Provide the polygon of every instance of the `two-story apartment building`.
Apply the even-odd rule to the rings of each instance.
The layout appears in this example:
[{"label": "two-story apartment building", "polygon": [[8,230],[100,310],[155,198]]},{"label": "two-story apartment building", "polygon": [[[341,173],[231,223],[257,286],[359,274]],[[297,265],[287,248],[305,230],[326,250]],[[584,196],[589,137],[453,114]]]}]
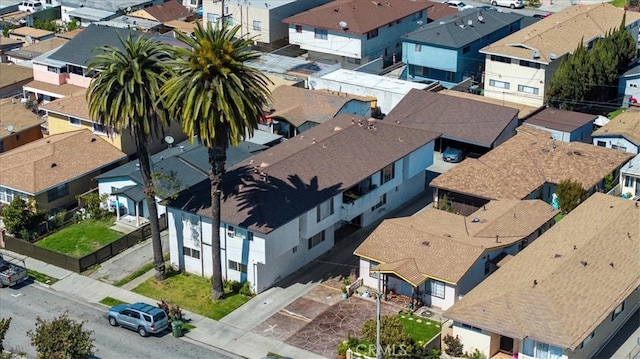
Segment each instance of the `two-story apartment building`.
[{"label": "two-story apartment building", "polygon": [[386,63],[399,62],[402,58],[401,37],[427,23],[427,9],[432,3],[424,0],[409,1],[403,0],[373,1],[369,0],[337,0],[287,18],[283,21],[288,25],[289,43],[299,45],[301,49],[308,51],[310,60],[331,63],[340,63],[344,68],[351,69],[378,58],[383,58]]},{"label": "two-story apartment building", "polygon": [[168,204],[171,263],[188,272],[207,277],[211,276],[211,230],[220,230],[223,276],[229,280],[249,281],[254,292],[261,292],[333,247],[344,229],[368,225],[423,191],[426,177],[425,169],[433,163],[433,141],[439,134],[420,130],[408,129],[383,121],[360,118],[354,115],[342,115],[325,122],[296,137],[275,146],[228,169],[224,181],[221,208],[221,228],[211,229],[210,187],[207,180],[184,191]]},{"label": "two-story apartment building", "polygon": [[572,6],[539,21],[513,34],[482,48],[479,52],[485,55],[484,96],[506,101],[522,103],[534,106],[542,106],[545,101],[545,92],[560,64],[566,56],[577,48],[580,43],[590,48],[599,38],[604,37],[608,31],[619,27],[624,18],[626,27],[634,39],[638,38],[638,25],[640,21],[640,13],[627,11],[607,3]]},{"label": "two-story apartment building", "polygon": [[457,14],[443,18],[425,25],[418,29],[402,37],[402,60],[408,67],[406,78],[411,81],[422,81],[426,80],[439,81],[445,88],[451,88],[468,77],[480,81],[484,68],[484,61],[485,55],[480,53],[480,49],[500,39],[521,29],[521,21],[524,16],[514,13],[488,11],[481,9],[474,8],[461,11]]},{"label": "two-story apartment building", "polygon": [[443,325],[442,338],[447,334],[458,336],[466,352],[478,350],[488,358],[514,357],[527,359],[540,358],[570,359],[577,358],[602,358],[598,353],[629,319],[637,326],[637,311],[640,306],[640,240],[640,208],[630,201],[598,193],[592,196],[446,311],[444,316],[452,320],[452,325]]}]

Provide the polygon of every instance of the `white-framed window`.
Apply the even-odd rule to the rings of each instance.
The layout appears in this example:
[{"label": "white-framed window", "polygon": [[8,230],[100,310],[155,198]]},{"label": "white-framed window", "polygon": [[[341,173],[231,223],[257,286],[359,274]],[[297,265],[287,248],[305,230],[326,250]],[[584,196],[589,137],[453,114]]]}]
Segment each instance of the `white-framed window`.
[{"label": "white-framed window", "polygon": [[247,273],[247,266],[248,265],[237,262],[230,260],[228,260],[228,268],[232,270],[238,271],[242,273]]},{"label": "white-framed window", "polygon": [[77,118],[69,116],[68,118],[70,126],[71,125],[76,126],[80,126],[81,122],[81,120]]},{"label": "white-framed window", "polygon": [[633,187],[635,182],[635,178],[630,176],[624,176],[624,186],[627,187]]},{"label": "white-framed window", "polygon": [[217,14],[211,13],[207,13],[206,16],[207,22],[212,23],[218,22],[217,21],[219,16]]},{"label": "white-framed window", "polygon": [[316,218],[317,222],[319,222],[334,214],[334,208],[333,197],[326,202],[319,204],[316,208]]},{"label": "white-framed window", "polygon": [[538,95],[539,93],[539,89],[534,87],[526,86],[522,85],[518,85],[518,91],[530,94]]},{"label": "white-framed window", "polygon": [[93,133],[103,135],[107,135],[106,126],[103,125],[98,123],[93,123]]},{"label": "white-framed window", "polygon": [[314,31],[314,38],[317,39],[327,40],[328,38],[328,30],[326,29],[321,29],[315,28]]},{"label": "white-framed window", "polygon": [[594,331],[585,338],[581,344],[580,343],[579,349],[583,349],[595,336],[595,331]]},{"label": "white-framed window", "polygon": [[386,194],[387,193],[385,193],[381,195],[379,199],[379,202],[374,205],[371,210],[374,211],[379,208],[386,204],[386,199],[387,201]]},{"label": "white-framed window", "polygon": [[227,228],[227,236],[230,237],[234,237],[235,235],[235,228],[232,226],[228,225]]},{"label": "white-framed window", "polygon": [[256,31],[261,31],[261,21],[255,20],[253,20],[253,30]]},{"label": "white-framed window", "polygon": [[421,52],[422,46],[421,44],[415,44],[415,52]]},{"label": "white-framed window", "polygon": [[369,276],[372,278],[378,278],[379,274],[379,272],[371,272],[371,269],[378,265],[380,263],[370,260],[369,261]]},{"label": "white-framed window", "polygon": [[611,148],[614,149],[622,151],[626,151],[627,150],[626,146],[614,145],[613,144]]},{"label": "white-framed window", "polygon": [[183,247],[183,253],[186,257],[187,256],[197,259],[200,259],[200,251],[198,250],[187,247]]},{"label": "white-framed window", "polygon": [[310,249],[316,246],[325,240],[325,232],[324,230],[320,232],[312,237],[308,239],[308,249]]},{"label": "white-framed window", "polygon": [[380,183],[382,185],[388,182],[394,178],[395,172],[395,163],[391,163],[393,164],[388,165],[381,170]]},{"label": "white-framed window", "polygon": [[425,282],[425,293],[432,296],[443,299],[445,298],[445,283],[434,279],[430,279]]},{"label": "white-framed window", "polygon": [[499,88],[508,89],[510,88],[510,83],[491,79],[489,83],[490,86]]},{"label": "white-framed window", "polygon": [[625,307],[625,302],[623,301],[620,305],[615,308],[612,314],[612,318],[611,320],[613,321],[624,311]]},{"label": "white-framed window", "polygon": [[532,357],[539,359],[558,359],[562,358],[563,354],[562,348],[551,345],[533,340],[525,337],[523,347],[523,354]]}]

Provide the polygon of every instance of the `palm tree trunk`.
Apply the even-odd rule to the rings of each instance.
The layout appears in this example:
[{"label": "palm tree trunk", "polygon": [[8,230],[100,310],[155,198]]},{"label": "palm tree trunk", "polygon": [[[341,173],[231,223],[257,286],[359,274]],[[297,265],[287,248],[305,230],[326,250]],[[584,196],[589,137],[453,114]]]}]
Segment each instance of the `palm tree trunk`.
[{"label": "palm tree trunk", "polygon": [[136,142],[138,158],[140,166],[140,170],[143,183],[143,190],[145,195],[145,199],[149,213],[149,219],[151,230],[151,234],[153,253],[153,260],[156,280],[162,280],[166,279],[166,275],[159,226],[159,221],[153,182],[152,181],[150,157],[145,144],[145,139],[142,131],[136,131]]},{"label": "palm tree trunk", "polygon": [[[223,144],[208,149],[209,159],[211,169],[209,175],[211,186],[212,233],[212,264],[213,268],[211,297],[214,300],[220,299],[224,293],[222,278],[221,248],[220,241],[221,205],[221,187],[223,176],[225,171],[226,153],[226,146]],[[227,137],[225,128],[225,133],[220,133],[220,142],[226,141]]]}]

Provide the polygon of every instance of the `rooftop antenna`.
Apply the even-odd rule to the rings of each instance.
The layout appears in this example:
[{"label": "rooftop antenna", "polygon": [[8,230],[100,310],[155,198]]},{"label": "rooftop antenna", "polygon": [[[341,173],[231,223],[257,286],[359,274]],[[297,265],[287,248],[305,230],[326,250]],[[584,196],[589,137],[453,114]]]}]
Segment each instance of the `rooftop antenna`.
[{"label": "rooftop antenna", "polygon": [[10,133],[12,133],[14,129],[15,128],[11,125],[7,126],[6,130]]}]

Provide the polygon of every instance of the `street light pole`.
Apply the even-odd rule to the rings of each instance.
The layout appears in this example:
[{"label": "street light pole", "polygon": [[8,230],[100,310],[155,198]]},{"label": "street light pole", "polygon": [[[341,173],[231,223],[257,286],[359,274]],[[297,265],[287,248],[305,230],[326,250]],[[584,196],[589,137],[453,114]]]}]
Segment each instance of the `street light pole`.
[{"label": "street light pole", "polygon": [[380,341],[381,321],[381,299],[382,295],[381,290],[381,277],[382,273],[378,271],[378,290],[376,310],[376,359],[382,359],[382,350]]}]

